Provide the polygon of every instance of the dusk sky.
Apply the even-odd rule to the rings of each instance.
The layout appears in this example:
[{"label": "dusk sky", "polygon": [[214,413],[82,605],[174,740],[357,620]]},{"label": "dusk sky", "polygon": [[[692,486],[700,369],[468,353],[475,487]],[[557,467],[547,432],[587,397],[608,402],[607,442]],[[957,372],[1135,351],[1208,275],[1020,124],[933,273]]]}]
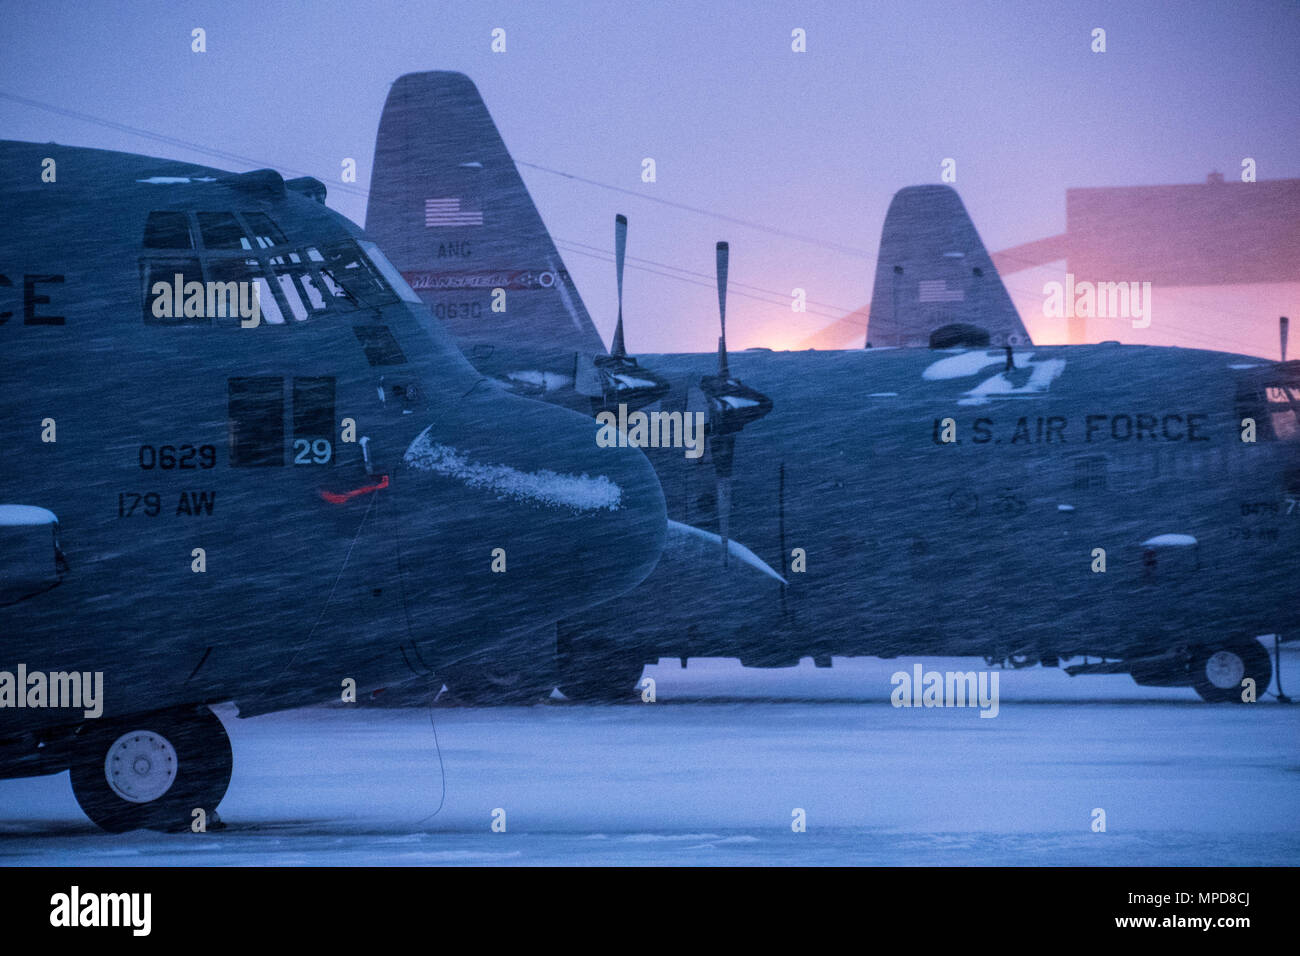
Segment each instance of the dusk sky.
[{"label": "dusk sky", "polygon": [[[362,224],[377,125],[388,87],[401,73],[437,69],[462,70],[476,82],[514,158],[631,191],[625,194],[523,165],[521,171],[595,321],[608,342],[615,321],[612,218],[621,211],[631,219],[625,305],[628,348],[634,352],[709,350],[717,337],[712,245],[727,238],[732,249],[729,342],[788,348],[869,301],[881,225],[892,194],[902,186],[939,181],[942,160],[956,159],[956,186],[991,252],[1064,232],[1067,187],[1203,182],[1212,169],[1237,180],[1244,156],[1255,159],[1260,180],[1300,177],[1300,7],[1294,2],[1122,3],[1035,3],[427,3],[1,4],[0,92],[251,159],[243,163],[0,98],[0,136],[160,155],[238,170],[267,166],[324,180],[332,207]],[[1045,271],[1009,275],[1006,283],[1037,341],[1062,341],[1063,326],[1038,315]],[[1214,330],[1208,299],[1190,296],[1152,334]],[[1294,283],[1267,295],[1258,322],[1277,323],[1267,312],[1296,293]],[[809,312],[791,312],[790,291],[806,288]],[[358,182],[340,182],[341,162],[356,159]],[[207,52],[191,52],[191,29],[205,29]],[[792,29],[806,30],[807,53],[791,52]],[[506,53],[491,52],[491,30],[506,30]],[[1091,52],[1091,31],[1106,30],[1106,53]],[[656,161],[657,182],[640,181],[645,156]]]}]

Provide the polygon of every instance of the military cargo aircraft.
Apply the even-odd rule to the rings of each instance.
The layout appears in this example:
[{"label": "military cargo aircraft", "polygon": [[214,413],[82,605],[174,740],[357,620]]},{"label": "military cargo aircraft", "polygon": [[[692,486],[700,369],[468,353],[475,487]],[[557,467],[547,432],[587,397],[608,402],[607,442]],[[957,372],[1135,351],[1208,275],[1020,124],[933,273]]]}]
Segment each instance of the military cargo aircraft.
[{"label": "military cargo aircraft", "polygon": [[551,654],[555,622],[634,586],[654,568],[666,537],[665,504],[655,472],[639,450],[596,448],[589,417],[512,394],[478,374],[373,241],[326,205],[323,184],[263,170],[240,174],[168,160],[85,148],[7,141],[0,144],[0,339],[5,353],[0,401],[0,777],[70,772],[75,796],[89,817],[106,830],[186,828],[212,816],[232,774],[231,744],[209,704],[234,700],[243,716],[362,694],[485,653]]},{"label": "military cargo aircraft", "polygon": [[[1297,632],[1293,561],[1300,538],[1300,363],[1188,349],[1120,346],[1034,347],[956,191],[939,185],[908,187],[895,195],[882,231],[868,347],[853,351],[728,354],[725,339],[727,243],[716,249],[721,328],[718,354],[628,355],[624,343],[621,282],[628,223],[618,216],[614,235],[620,315],[608,354],[476,88],[462,73],[432,72],[402,76],[390,90],[378,130],[366,227],[479,370],[518,392],[615,420],[620,439],[644,445],[660,476],[679,546],[637,590],[565,619],[558,628],[561,690],[584,699],[627,696],[645,663],[664,656],[735,656],[752,665],[789,666],[805,655],[828,667],[832,656],[977,655],[1016,667],[1084,658],[1070,673],[1128,672],[1141,684],[1192,685],[1206,700],[1241,700],[1244,681],[1265,692],[1272,665],[1256,635]],[[706,419],[706,454],[673,445],[672,427],[698,413]],[[713,552],[713,566],[679,560],[689,544]]]}]

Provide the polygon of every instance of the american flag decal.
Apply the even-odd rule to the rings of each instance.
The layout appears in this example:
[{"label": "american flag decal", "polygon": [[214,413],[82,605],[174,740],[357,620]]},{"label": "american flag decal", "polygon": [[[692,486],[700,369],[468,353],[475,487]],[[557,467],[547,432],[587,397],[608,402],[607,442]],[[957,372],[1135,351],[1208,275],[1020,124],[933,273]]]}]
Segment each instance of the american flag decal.
[{"label": "american flag decal", "polygon": [[959,302],[964,300],[964,292],[960,289],[948,289],[946,280],[921,280],[919,284],[919,301],[923,303],[930,302]]},{"label": "american flag decal", "polygon": [[481,211],[462,210],[460,198],[425,199],[425,227],[452,226],[483,226],[483,216]]}]

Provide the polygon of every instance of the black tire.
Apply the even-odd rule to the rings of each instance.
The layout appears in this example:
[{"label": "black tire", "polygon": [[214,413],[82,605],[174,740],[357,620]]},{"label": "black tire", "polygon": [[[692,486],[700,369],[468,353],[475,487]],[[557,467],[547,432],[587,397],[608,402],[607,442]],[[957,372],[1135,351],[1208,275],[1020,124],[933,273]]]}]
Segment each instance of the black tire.
[{"label": "black tire", "polygon": [[1242,702],[1242,680],[1248,677],[1255,679],[1255,697],[1262,697],[1270,684],[1272,677],[1272,664],[1269,653],[1258,641],[1251,640],[1228,644],[1203,646],[1193,649],[1191,668],[1194,689],[1207,702]]},{"label": "black tire", "polygon": [[75,741],[70,768],[74,795],[86,815],[103,830],[116,833],[144,828],[174,832],[190,830],[196,808],[204,810],[209,824],[216,822],[216,808],[225,794],[232,775],[233,757],[229,738],[219,718],[207,706],[199,706],[92,723]]}]

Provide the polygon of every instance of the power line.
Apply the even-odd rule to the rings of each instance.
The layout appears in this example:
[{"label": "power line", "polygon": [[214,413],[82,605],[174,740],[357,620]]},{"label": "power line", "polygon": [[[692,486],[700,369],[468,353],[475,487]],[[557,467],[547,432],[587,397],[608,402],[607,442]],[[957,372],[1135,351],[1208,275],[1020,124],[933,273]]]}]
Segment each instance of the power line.
[{"label": "power line", "polygon": [[[713,275],[640,257],[625,256],[627,263],[639,262],[671,270],[692,277],[707,280],[711,288],[715,279]],[[741,288],[775,297],[773,304],[787,303],[792,297],[784,293],[732,280],[728,285],[729,289]],[[583,249],[606,256],[612,256],[611,252],[604,248],[570,239],[554,238],[555,243],[581,248],[572,250],[578,253]],[[804,302],[833,310],[836,316],[855,311],[838,305],[807,299]],[[668,278],[681,278],[671,274]]]},{"label": "power line", "polygon": [[[86,114],[0,91],[0,97],[18,103],[144,138],[165,143],[208,155],[257,167],[263,166],[258,160],[226,151],[207,147],[177,138],[106,119]],[[302,171],[282,166],[278,168],[304,175],[310,175]]]},{"label": "power line", "polygon": [[[193,142],[0,91],[0,98],[154,141],[258,168],[276,168],[300,175],[312,175],[309,171],[278,164],[269,164],[255,158],[198,144]],[[749,226],[765,231],[796,238],[833,248],[836,244],[811,240],[756,223],[751,223],[655,197],[641,196],[649,200]],[[775,297],[770,300],[736,291],[736,295],[773,305],[786,304],[790,298],[783,293],[734,282],[729,286],[750,289],[760,294]],[[517,163],[579,181],[634,195],[639,193],[534,164],[517,161]],[[573,253],[612,260],[612,253],[578,241],[552,237],[556,243],[599,251],[600,256],[577,247],[568,250]],[[698,286],[710,287],[711,283],[693,281],[682,276],[640,266],[641,271]],[[648,259],[628,257],[649,265],[710,279],[704,274]],[[346,184],[331,184],[327,189],[367,198],[367,190]],[[808,309],[807,313],[836,320],[842,313]],[[814,302],[827,309],[838,310],[840,306]],[[857,250],[849,250],[853,255],[864,254]],[[849,247],[837,247],[843,251]]]},{"label": "power line", "polygon": [[647,194],[643,192],[602,182],[522,160],[514,160],[516,165],[523,166],[604,189],[632,196],[651,202],[686,211],[801,242],[833,250],[844,254],[870,260],[870,255],[864,250],[797,233],[741,218]]},{"label": "power line", "polygon": [[[780,293],[767,290],[758,290],[764,294],[781,297],[776,300],[764,298],[759,295],[733,289],[729,283],[729,294],[774,306],[789,306],[789,298]],[[674,275],[644,266],[631,266],[638,270],[696,286],[711,289],[715,288],[714,282],[694,279],[687,276]],[[615,260],[612,254],[592,252],[577,248],[570,248],[565,251],[611,263]],[[824,312],[814,309],[807,309],[806,313],[833,320],[840,318],[842,314]]]},{"label": "power line", "polygon": [[[311,172],[276,163],[269,163],[250,157],[24,97],[0,90],[0,98],[139,137],[257,168],[273,168],[309,177]],[[531,162],[515,160],[516,164],[589,185],[791,239],[819,246],[864,259],[871,257],[863,250],[792,232],[603,182]],[[643,266],[636,268],[666,278],[702,287],[711,287],[712,283],[690,277],[711,278],[700,273],[648,259],[637,260],[667,272]],[[829,313],[814,309],[806,310],[810,314],[865,328],[868,324],[855,317],[862,309],[850,309],[826,303],[813,303],[839,312]],[[748,294],[738,291],[736,295],[771,305],[785,305],[788,301],[786,294],[740,283],[731,284],[758,294]],[[1229,339],[1175,323],[1162,322],[1166,327],[1190,338],[1215,345],[1232,344]],[[555,242],[568,245],[573,253],[612,262],[612,254],[589,244],[555,238]],[[1212,313],[1252,321],[1256,318],[1239,312],[1183,303],[1184,310],[1205,314]],[[346,184],[331,184],[329,190],[369,199],[367,190]],[[1046,264],[1000,253],[1003,257],[1034,267]],[[1002,277],[1004,284],[1012,285],[1013,280]],[[775,300],[763,299],[763,295],[774,296]]]}]

